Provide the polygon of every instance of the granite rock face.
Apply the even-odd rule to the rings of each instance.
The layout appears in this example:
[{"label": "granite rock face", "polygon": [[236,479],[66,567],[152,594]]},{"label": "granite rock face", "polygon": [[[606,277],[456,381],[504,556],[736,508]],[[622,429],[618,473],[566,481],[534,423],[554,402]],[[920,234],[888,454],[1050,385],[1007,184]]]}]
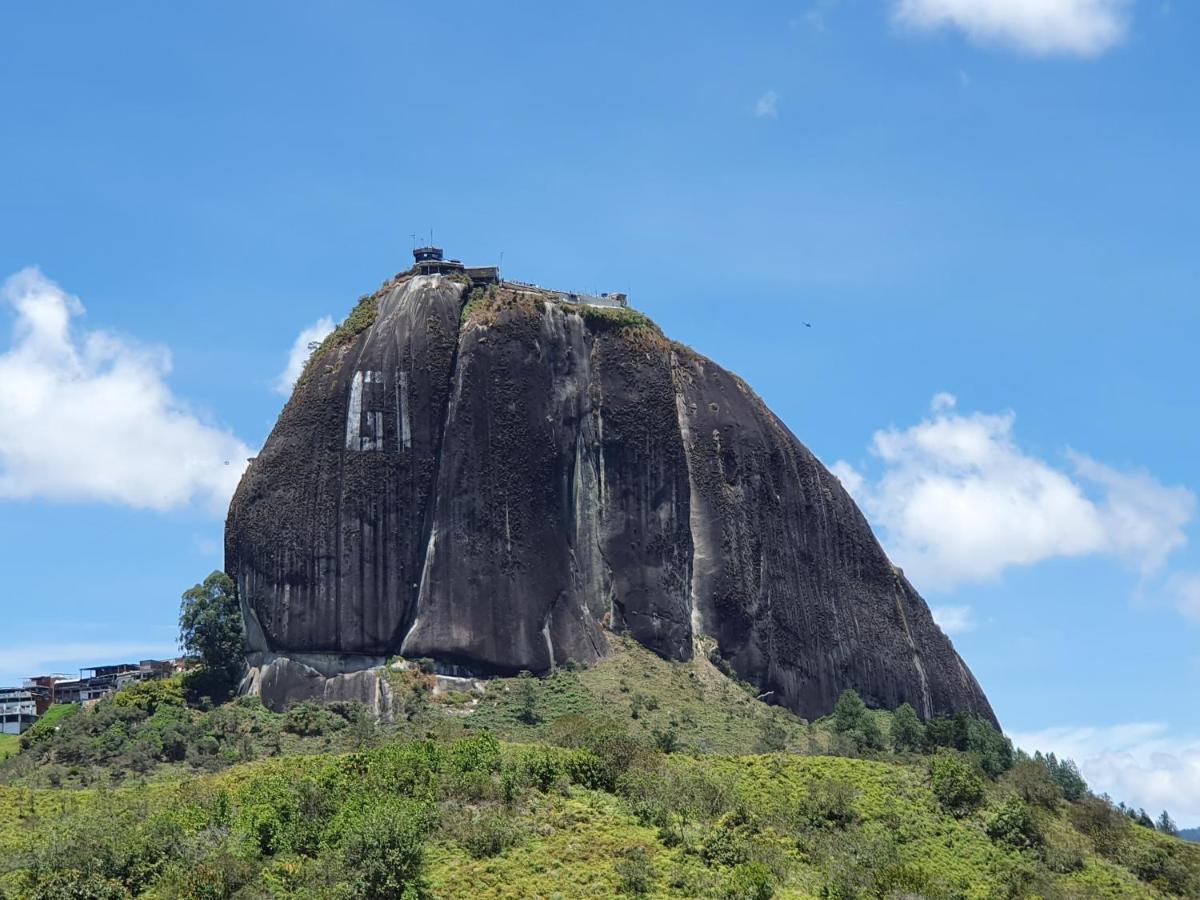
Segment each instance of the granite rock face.
[{"label": "granite rock face", "polygon": [[[508,674],[600,659],[608,652],[606,631],[624,632],[665,658],[688,659],[704,637],[739,675],[803,716],[828,714],[842,689],[855,688],[869,705],[892,708],[907,701],[925,716],[969,710],[995,721],[987,699],[916,591],[888,560],[864,518],[842,486],[737,377],[666,337],[636,312],[564,304],[508,284],[469,294],[466,282],[443,276],[407,276],[367,300],[313,357],[265,446],[246,472],[231,505],[226,530],[226,568],[238,584],[251,651],[251,687],[274,699],[323,693],[314,680],[378,664],[390,654],[434,658],[447,673]],[[296,676],[294,657],[336,661]]]}]

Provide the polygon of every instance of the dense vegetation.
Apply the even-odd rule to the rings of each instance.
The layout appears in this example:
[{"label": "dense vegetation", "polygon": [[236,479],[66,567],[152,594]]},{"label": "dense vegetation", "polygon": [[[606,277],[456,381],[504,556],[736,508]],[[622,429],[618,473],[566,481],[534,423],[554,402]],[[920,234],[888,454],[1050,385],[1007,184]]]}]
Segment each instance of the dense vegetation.
[{"label": "dense vegetation", "polygon": [[436,679],[416,665],[388,672],[404,710],[394,725],[376,726],[359,706],[302,704],[276,715],[248,697],[210,709],[189,706],[187,685],[179,679],[132,687],[90,710],[69,709],[24,735],[25,750],[0,769],[0,884],[12,897],[584,897],[627,895],[748,898],[1196,896],[1200,891],[1200,849],[1145,826],[1103,798],[1093,798],[1070,762],[1021,756],[986,723],[964,716],[924,724],[907,706],[891,714],[870,710],[848,692],[830,718],[812,724],[761,703],[702,656],[689,664],[669,664],[631,643],[617,643],[619,653],[592,669],[493,681],[484,693],[435,690]]}]

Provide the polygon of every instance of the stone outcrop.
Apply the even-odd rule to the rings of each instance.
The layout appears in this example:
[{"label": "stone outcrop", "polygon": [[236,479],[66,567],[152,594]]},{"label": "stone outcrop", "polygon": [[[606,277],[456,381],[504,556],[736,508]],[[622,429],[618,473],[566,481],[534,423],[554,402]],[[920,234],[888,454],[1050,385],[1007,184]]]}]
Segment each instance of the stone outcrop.
[{"label": "stone outcrop", "polygon": [[608,652],[607,631],[623,632],[668,659],[688,659],[700,635],[712,636],[721,656],[741,676],[803,716],[828,714],[842,689],[855,688],[871,706],[893,707],[907,701],[926,716],[966,710],[994,719],[988,701],[915,590],[890,562],[844,488],[736,376],[664,336],[639,313],[551,302],[536,291],[503,284],[471,295],[465,278],[403,276],[366,301],[314,355],[260,455],[250,465],[231,504],[226,532],[226,563],[242,598],[253,667],[249,685],[277,700],[317,689],[316,681],[378,664],[391,654],[433,658],[447,673],[504,674],[598,660]]}]

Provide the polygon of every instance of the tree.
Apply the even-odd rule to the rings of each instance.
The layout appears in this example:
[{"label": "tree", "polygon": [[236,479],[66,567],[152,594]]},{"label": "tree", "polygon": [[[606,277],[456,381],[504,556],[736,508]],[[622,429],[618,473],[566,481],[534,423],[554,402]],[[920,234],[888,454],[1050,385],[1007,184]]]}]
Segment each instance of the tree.
[{"label": "tree", "polygon": [[1053,752],[1043,756],[1040,752],[1035,752],[1033,760],[1043,765],[1061,789],[1064,799],[1074,802],[1082,798],[1087,791],[1087,785],[1073,760],[1069,759],[1058,760]]},{"label": "tree", "polygon": [[518,717],[525,725],[536,725],[540,719],[537,709],[538,699],[538,692],[535,678],[529,670],[522,670],[519,674],[517,685]]},{"label": "tree", "polygon": [[862,723],[868,715],[867,709],[863,701],[855,691],[848,689],[841,693],[837,701],[833,714],[833,726],[835,731],[842,734],[848,734],[860,728]]},{"label": "tree", "polygon": [[832,716],[834,731],[852,741],[855,751],[883,749],[882,735],[877,723],[858,694],[854,690],[846,689],[839,697]]},{"label": "tree", "polygon": [[905,703],[896,709],[893,715],[891,730],[891,740],[894,752],[914,751],[919,750],[924,742],[924,726],[911,704]]},{"label": "tree", "polygon": [[1159,832],[1173,836],[1178,836],[1179,830],[1176,824],[1167,811],[1163,810],[1155,825]]},{"label": "tree", "polygon": [[197,691],[218,700],[228,697],[237,685],[245,666],[243,623],[235,585],[223,572],[215,571],[203,581],[183,593],[179,620],[180,628],[179,643],[184,652],[200,659],[202,668],[199,676],[193,683]]},{"label": "tree", "polygon": [[1012,767],[1014,760],[1014,753],[1011,741],[987,722],[981,719],[971,717],[966,723],[967,742],[966,749],[979,757],[981,767],[986,774],[994,778],[999,776]]}]

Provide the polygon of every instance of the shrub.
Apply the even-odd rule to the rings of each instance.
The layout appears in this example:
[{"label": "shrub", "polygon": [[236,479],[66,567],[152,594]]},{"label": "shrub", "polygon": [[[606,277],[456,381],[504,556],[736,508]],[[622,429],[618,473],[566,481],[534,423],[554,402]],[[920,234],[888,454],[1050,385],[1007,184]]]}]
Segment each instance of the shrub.
[{"label": "shrub", "polygon": [[1080,870],[1084,867],[1088,849],[1086,840],[1076,832],[1068,830],[1045,841],[1041,851],[1043,860],[1047,869],[1055,874],[1069,874]]},{"label": "shrub", "polygon": [[774,881],[772,873],[765,865],[754,861],[737,865],[730,874],[722,890],[722,896],[728,900],[770,900],[774,894]]},{"label": "shrub", "polygon": [[648,894],[653,886],[657,874],[644,847],[637,847],[624,852],[614,867],[622,891],[629,894],[640,895]]},{"label": "shrub", "polygon": [[1009,783],[1020,797],[1026,802],[1052,811],[1056,809],[1062,798],[1062,790],[1044,764],[1030,759],[1023,759],[1015,764],[1009,773],[1008,779]]},{"label": "shrub", "polygon": [[349,881],[349,895],[364,900],[389,900],[423,897],[426,892],[424,877],[424,842],[434,820],[428,805],[401,798],[373,798],[344,809],[333,825],[337,853]]},{"label": "shrub", "polygon": [[549,792],[559,779],[567,775],[563,752],[554,752],[547,748],[536,747],[528,750],[516,761],[514,767],[519,773],[518,777],[543,792]]},{"label": "shrub", "polygon": [[20,736],[19,745],[24,752],[39,746],[48,744],[61,729],[67,732],[74,730],[70,727],[75,716],[80,712],[81,708],[79,704],[64,704],[51,707],[49,712],[38,720],[30,729]]},{"label": "shrub", "polygon": [[182,841],[181,825],[168,814],[151,813],[143,799],[105,793],[59,820],[44,840],[31,847],[26,866],[35,885],[44,881],[41,896],[56,897],[93,896],[88,894],[53,893],[72,882],[62,873],[87,873],[83,883],[96,890],[95,896],[108,897],[107,891],[115,884],[135,895],[146,889],[163,863]]},{"label": "shrub", "polygon": [[186,700],[182,677],[175,677],[142,682],[123,689],[112,696],[109,701],[114,707],[136,709],[148,717],[153,715],[162,707],[173,707],[182,708],[186,706]]},{"label": "shrub", "polygon": [[1117,855],[1128,839],[1131,827],[1127,818],[1106,799],[1087,795],[1071,807],[1070,816],[1073,825],[1082,833],[1090,838],[1097,851],[1107,857],[1112,858]]},{"label": "shrub", "polygon": [[662,840],[671,846],[687,842],[689,826],[702,819],[716,818],[728,811],[733,792],[728,784],[699,769],[663,765],[654,769],[634,769],[621,776],[618,786],[619,793],[626,799],[634,816],[644,825],[658,826]]},{"label": "shrub", "polygon": [[833,900],[853,900],[851,898],[885,896],[887,885],[896,883],[898,855],[895,836],[886,828],[876,823],[869,824],[833,834],[826,833],[819,835],[815,848],[823,869],[825,880],[820,896]]},{"label": "shrub", "polygon": [[857,813],[853,805],[858,793],[857,789],[848,781],[838,778],[821,778],[809,783],[807,795],[801,803],[800,816],[803,823],[809,827],[824,828],[828,827],[845,828],[857,820]]},{"label": "shrub", "polygon": [[764,718],[760,726],[759,734],[755,748],[755,752],[762,753],[773,753],[785,751],[787,743],[787,732],[776,715],[772,713],[770,717]]},{"label": "shrub", "polygon": [[[646,749],[619,724],[613,720],[605,718],[591,718],[580,716],[566,716],[555,721],[551,730],[551,738],[560,745],[576,749],[586,749],[594,755],[597,769],[588,786],[613,792],[618,778],[633,765],[638,758],[646,753]],[[572,781],[577,778],[572,773]]]},{"label": "shrub", "polygon": [[734,811],[726,814],[720,818],[714,827],[708,831],[701,843],[700,854],[707,864],[721,866],[735,866],[750,859],[750,840],[755,830],[747,815],[741,811]]},{"label": "shrub", "polygon": [[679,747],[679,742],[677,732],[672,728],[668,729],[654,729],[652,733],[652,741],[656,749],[665,754],[669,754],[677,751]]},{"label": "shrub", "polygon": [[458,773],[493,773],[499,770],[501,757],[499,740],[489,731],[483,731],[478,734],[455,742],[451,747],[447,756],[448,770]]},{"label": "shrub", "polygon": [[984,796],[984,786],[981,778],[972,766],[952,751],[941,749],[930,760],[930,769],[933,792],[942,806],[953,815],[962,816],[977,808]]},{"label": "shrub", "polygon": [[474,858],[479,859],[496,856],[524,839],[524,831],[517,820],[504,809],[490,806],[477,809],[462,808],[443,822],[443,830]]},{"label": "shrub", "polygon": [[31,900],[126,900],[132,896],[120,882],[95,874],[77,870],[61,869],[27,875],[23,880],[21,897]]},{"label": "shrub", "polygon": [[247,859],[220,847],[198,859],[178,859],[171,862],[155,882],[154,896],[170,897],[174,900],[223,900],[236,896],[240,889],[254,880],[258,868],[254,861]]},{"label": "shrub", "polygon": [[997,809],[987,821],[985,829],[988,836],[994,840],[1024,851],[1042,844],[1043,836],[1030,808],[1023,800],[1017,797],[1010,797]]},{"label": "shrub", "polygon": [[1167,893],[1185,896],[1196,896],[1193,889],[1199,886],[1197,882],[1190,883],[1189,873],[1183,864],[1162,845],[1155,843],[1144,843],[1136,849],[1128,863],[1129,869],[1141,880],[1158,888]]},{"label": "shrub", "polygon": [[320,704],[312,701],[303,701],[292,706],[285,712],[284,731],[303,736],[318,736],[344,725],[344,721],[323,708]]}]

